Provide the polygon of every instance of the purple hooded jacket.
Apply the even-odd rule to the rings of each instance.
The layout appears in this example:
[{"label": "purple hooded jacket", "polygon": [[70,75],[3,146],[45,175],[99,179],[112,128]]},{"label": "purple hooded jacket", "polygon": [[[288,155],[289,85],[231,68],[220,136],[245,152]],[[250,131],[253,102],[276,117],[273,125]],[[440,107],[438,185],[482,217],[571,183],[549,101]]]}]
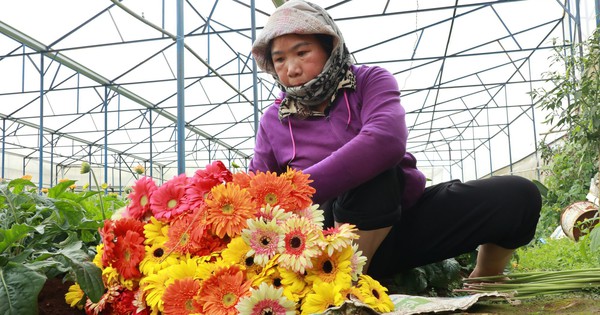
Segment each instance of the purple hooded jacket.
[{"label": "purple hooded jacket", "polygon": [[405,121],[405,110],[400,104],[400,94],[397,82],[391,73],[381,67],[373,66],[353,66],[352,70],[356,76],[357,84],[356,92],[350,89],[339,91],[333,105],[326,110],[326,117],[311,117],[303,120],[292,116],[279,121],[278,114],[279,100],[269,107],[262,117],[257,135],[253,158],[250,164],[250,171],[262,171],[285,172],[288,165],[310,175],[309,179],[315,181],[310,185],[316,189],[312,202],[319,204],[363,183],[385,170],[400,163],[405,175],[405,189],[402,199],[402,207],[411,207],[423,192],[425,185],[425,176],[416,167],[416,158],[406,150],[408,132]]}]

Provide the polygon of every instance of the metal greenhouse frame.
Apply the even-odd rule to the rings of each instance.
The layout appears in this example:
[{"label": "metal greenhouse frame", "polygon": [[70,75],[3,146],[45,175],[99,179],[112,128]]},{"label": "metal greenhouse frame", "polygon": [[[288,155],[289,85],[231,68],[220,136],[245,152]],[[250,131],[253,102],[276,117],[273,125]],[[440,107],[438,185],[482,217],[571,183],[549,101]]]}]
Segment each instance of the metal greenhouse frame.
[{"label": "metal greenhouse frame", "polygon": [[[251,158],[257,124],[262,112],[277,97],[278,89],[271,77],[258,71],[250,53],[251,43],[275,7],[275,0],[177,0],[35,1],[24,0],[4,5],[0,17],[0,60],[1,176],[8,179],[31,173],[40,188],[54,185],[62,178],[80,179],[79,185],[92,180],[77,173],[83,160],[102,173],[102,180],[118,190],[131,184],[137,175],[132,169],[138,164],[146,167],[146,174],[162,181],[184,172],[189,174],[215,160],[222,160],[231,168],[246,168]],[[543,73],[552,68],[549,58],[555,51],[574,53],[572,44],[583,41],[598,25],[599,0],[400,1],[380,0],[324,0],[315,2],[326,8],[339,24],[357,65],[380,65],[394,73],[400,86],[410,132],[408,150],[414,154],[432,182],[456,178],[465,180],[489,175],[506,166],[511,172],[518,161],[532,156],[534,177],[537,170],[536,150],[540,135],[549,130],[529,93],[545,84]]]}]

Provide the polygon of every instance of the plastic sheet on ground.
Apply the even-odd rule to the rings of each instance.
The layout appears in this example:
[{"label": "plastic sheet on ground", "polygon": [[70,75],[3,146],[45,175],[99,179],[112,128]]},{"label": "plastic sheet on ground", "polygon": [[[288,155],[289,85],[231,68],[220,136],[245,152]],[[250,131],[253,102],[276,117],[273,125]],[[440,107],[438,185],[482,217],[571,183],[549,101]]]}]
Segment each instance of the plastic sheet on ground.
[{"label": "plastic sheet on ground", "polygon": [[505,298],[508,302],[510,297],[506,294],[495,292],[489,292],[487,293],[481,293],[457,297],[430,297],[403,295],[395,294],[390,296],[395,306],[395,311],[386,313],[379,313],[368,306],[356,300],[348,300],[339,307],[331,308],[319,315],[405,315],[433,313],[456,311],[462,311],[466,310],[483,298]]}]

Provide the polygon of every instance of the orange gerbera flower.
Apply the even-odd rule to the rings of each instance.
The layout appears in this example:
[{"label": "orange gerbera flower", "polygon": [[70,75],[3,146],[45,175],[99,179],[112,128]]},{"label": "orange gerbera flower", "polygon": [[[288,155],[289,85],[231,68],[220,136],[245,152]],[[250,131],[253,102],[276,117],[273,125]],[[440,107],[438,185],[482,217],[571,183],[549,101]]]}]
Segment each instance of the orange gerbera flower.
[{"label": "orange gerbera flower", "polygon": [[257,173],[252,179],[250,183],[249,191],[259,207],[262,207],[268,204],[273,207],[277,205],[289,212],[295,210],[295,200],[290,197],[292,190],[292,185],[290,181],[283,177],[278,176],[275,172],[267,172],[265,173]]},{"label": "orange gerbera flower", "polygon": [[249,193],[246,189],[242,189],[239,185],[230,182],[224,185],[218,185],[212,188],[210,196],[206,199],[208,213],[206,217],[206,223],[211,224],[213,233],[222,238],[226,235],[232,238],[241,234],[242,229],[246,227],[246,220],[253,217],[256,213],[255,206]]},{"label": "orange gerbera flower", "polygon": [[312,196],[316,191],[312,186],[308,185],[314,181],[309,179],[310,174],[305,174],[300,171],[288,167],[286,173],[282,174],[282,177],[286,178],[291,182],[292,186],[291,196],[294,201],[294,209],[304,209],[308,207],[312,204]]},{"label": "orange gerbera flower", "polygon": [[189,278],[182,279],[177,279],[170,285],[166,289],[162,298],[164,302],[164,315],[185,315],[189,314],[202,313],[202,306],[198,301],[197,296],[201,286],[200,281]]},{"label": "orange gerbera flower", "polygon": [[251,171],[247,173],[243,172],[238,172],[233,174],[232,178],[233,183],[235,183],[239,185],[239,186],[243,188],[247,188],[250,186],[250,182],[255,175],[255,174]]},{"label": "orange gerbera flower", "polygon": [[205,231],[205,226],[201,222],[199,214],[185,214],[180,216],[172,222],[168,231],[168,240],[165,245],[166,248],[175,252],[183,254],[189,253],[192,254],[198,251],[202,246],[201,242]]},{"label": "orange gerbera flower", "polygon": [[202,303],[206,314],[217,315],[231,315],[238,314],[236,307],[240,299],[251,295],[250,291],[251,283],[244,274],[239,265],[233,265],[230,267],[226,267],[218,270],[210,277],[203,282],[199,297],[200,302]]}]

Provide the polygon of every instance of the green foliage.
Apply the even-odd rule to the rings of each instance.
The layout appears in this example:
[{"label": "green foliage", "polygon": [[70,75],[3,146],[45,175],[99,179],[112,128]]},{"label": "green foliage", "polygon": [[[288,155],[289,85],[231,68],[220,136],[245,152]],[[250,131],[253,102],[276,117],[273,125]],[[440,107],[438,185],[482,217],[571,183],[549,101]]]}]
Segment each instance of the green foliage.
[{"label": "green foliage", "polygon": [[592,240],[591,237],[582,236],[577,243],[568,238],[550,239],[545,243],[539,242],[531,246],[521,248],[516,251],[515,257],[512,265],[515,272],[546,271],[552,271],[582,269],[596,268],[600,267],[600,252],[594,249],[590,245]]},{"label": "green foliage", "polygon": [[544,164],[545,185],[547,189],[536,238],[549,235],[560,220],[560,214],[563,209],[574,202],[584,200],[589,189],[590,180],[594,174],[598,172],[600,145],[600,47],[599,43],[600,31],[596,30],[595,34],[582,44],[576,45],[569,51],[556,50],[552,60],[552,66],[557,66],[565,71],[550,71],[545,74],[546,82],[551,83],[551,89],[538,89],[531,94],[540,107],[547,111],[546,122],[561,130],[567,130],[560,143],[552,145],[542,141],[539,146]]},{"label": "green foliage", "polygon": [[391,292],[406,294],[421,294],[429,292],[435,295],[437,291],[443,291],[446,293],[454,288],[458,288],[461,284],[461,266],[456,259],[447,259],[443,261],[415,268],[396,274],[393,279],[393,283],[387,286]]},{"label": "green foliage", "polygon": [[[102,214],[99,208],[100,199],[98,193],[86,192],[76,193],[68,189],[75,181],[65,181],[49,189],[47,195],[40,195],[32,182],[24,179],[16,179],[9,182],[0,182],[0,314],[37,314],[37,297],[47,278],[57,277],[78,282],[82,289],[92,301],[98,301],[104,292],[104,288],[101,278],[101,270],[91,262],[95,252],[95,246],[101,241],[98,231],[103,225]],[[126,202],[116,197],[102,198],[105,208],[113,211],[124,206]]]}]

